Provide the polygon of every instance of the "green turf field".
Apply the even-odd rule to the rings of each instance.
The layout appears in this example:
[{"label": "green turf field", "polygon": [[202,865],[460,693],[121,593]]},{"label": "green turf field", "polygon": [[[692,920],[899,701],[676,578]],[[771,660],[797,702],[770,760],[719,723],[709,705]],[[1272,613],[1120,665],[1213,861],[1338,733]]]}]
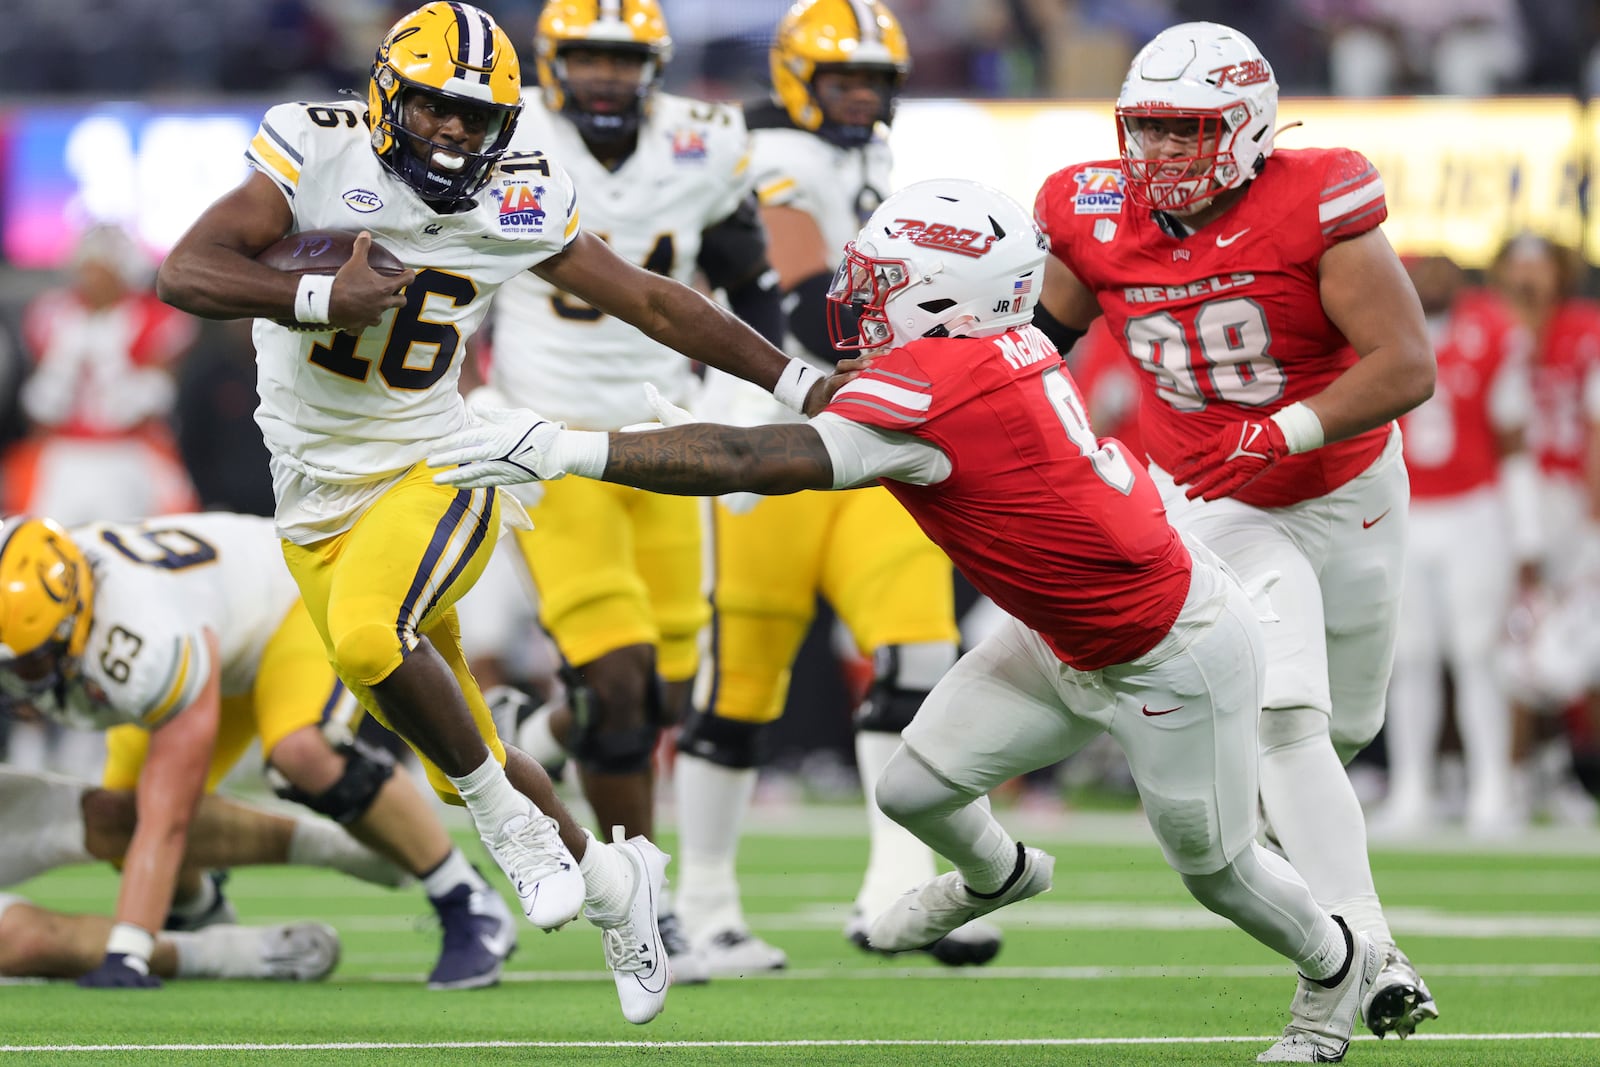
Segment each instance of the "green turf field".
[{"label": "green turf field", "polygon": [[[345,955],[333,978],[320,985],[172,982],[162,992],[90,993],[62,983],[0,986],[0,1067],[6,1064],[249,1064],[398,1063],[958,1065],[1247,1064],[1284,1022],[1294,983],[1290,967],[1193,904],[1127,815],[1084,816],[1028,826],[1023,839],[1049,847],[1058,857],[1055,891],[999,915],[1009,934],[1004,952],[990,968],[953,973],[921,957],[869,958],[839,936],[866,851],[857,813],[817,808],[766,822],[748,837],[742,860],[747,912],[755,929],[790,952],[792,969],[778,976],[675,989],[661,1018],[641,1029],[621,1020],[596,931],[581,922],[550,936],[526,926],[503,985],[488,991],[432,994],[420,986],[437,944],[420,890],[384,891],[319,871],[238,871],[228,888],[244,922],[320,917],[340,929]],[[1347,1063],[1572,1065],[1600,1063],[1600,844],[1591,839],[1528,842],[1500,855],[1444,850],[1375,852],[1374,864],[1392,924],[1438,997],[1443,1017],[1409,1041],[1353,1044]],[[116,882],[106,870],[82,868],[53,874],[20,890],[40,903],[71,910],[110,910]]]}]

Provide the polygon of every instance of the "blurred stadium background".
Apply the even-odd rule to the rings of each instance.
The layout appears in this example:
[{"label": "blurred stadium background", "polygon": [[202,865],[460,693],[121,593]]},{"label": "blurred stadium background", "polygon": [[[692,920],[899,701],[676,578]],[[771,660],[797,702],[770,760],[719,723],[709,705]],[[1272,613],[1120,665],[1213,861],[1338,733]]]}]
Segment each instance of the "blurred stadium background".
[{"label": "blurred stadium background", "polygon": [[[897,185],[931,176],[975,177],[1029,202],[1044,176],[1072,162],[1116,155],[1111,100],[1137,45],[1178,20],[1217,19],[1246,31],[1272,60],[1283,88],[1283,146],[1346,145],[1368,154],[1386,180],[1390,241],[1406,256],[1449,256],[1480,285],[1497,253],[1515,235],[1530,232],[1562,246],[1574,295],[1595,296],[1600,227],[1589,178],[1600,170],[1600,4],[1584,0],[892,0],[909,38],[915,66],[893,130]],[[410,0],[35,0],[8,10],[0,40],[0,449],[25,448],[32,429],[17,400],[31,367],[27,310],[43,292],[71,284],[81,236],[100,222],[124,227],[152,266],[202,207],[245,175],[243,151],[267,105],[364,88],[373,45]],[[1414,835],[1377,860],[1380,891],[1393,873],[1401,908],[1445,905],[1519,914],[1562,911],[1527,938],[1503,923],[1495,947],[1413,948],[1414,958],[1457,960],[1467,985],[1474,960],[1526,964],[1539,992],[1600,974],[1600,822],[1577,773],[1593,769],[1599,738],[1588,662],[1580,646],[1566,648],[1579,694],[1520,722],[1517,747],[1536,828],[1505,843],[1471,843],[1451,822],[1465,802],[1460,748],[1448,729],[1436,760],[1441,799],[1428,847],[1461,848],[1469,860],[1408,866]],[[253,422],[253,374],[247,325],[204,323],[171,367],[177,386],[170,428],[203,507],[270,513],[265,455]],[[809,806],[851,800],[856,793],[848,721],[863,675],[823,612],[802,659],[757,809],[780,828]],[[665,88],[719,100],[763,93],[771,29],[788,5],[782,0],[662,0],[676,46]],[[1067,766],[1016,784],[1009,797],[1038,837],[1070,843],[1078,826],[1144,840],[1137,821],[1117,817],[1137,805],[1116,752],[1092,748]],[[238,904],[265,919],[326,904],[336,925],[351,919],[346,973],[377,976],[424,967],[422,947],[384,948],[398,905],[314,880],[310,892],[288,874],[248,881]],[[1085,897],[1140,895],[1115,878],[1134,862],[1173,910],[1191,910],[1148,846],[1122,854],[1111,848],[1089,861]],[[54,740],[10,729],[9,760],[96,777],[96,739]],[[115,875],[89,871],[47,879],[26,890],[37,901],[71,909],[110,907]],[[795,953],[799,968],[825,968],[846,951],[832,918],[816,923],[799,886],[772,909],[828,931]],[[540,0],[480,0],[506,27],[526,59]],[[22,1032],[0,1022],[0,1038],[47,1042],[78,1022],[60,1001]],[[1382,741],[1351,770],[1374,809],[1386,794]],[[810,882],[815,898],[844,902],[854,858]],[[1088,953],[1100,963],[1173,964],[1173,955],[1132,958],[1125,943]],[[1578,856],[1541,865],[1522,857],[1503,869],[1491,853],[1506,847]],[[754,848],[756,871],[780,878],[782,835]],[[1260,965],[1231,942],[1228,952],[1197,948],[1197,960]],[[0,1017],[20,1021],[20,991],[1,990]],[[1235,1033],[1268,1032],[1271,1016],[1228,1023]],[[771,1029],[774,1034],[861,1036],[846,1024],[821,1031]],[[1582,611],[1600,610],[1600,591],[1574,593]],[[568,964],[522,958],[532,977]],[[609,993],[603,997],[606,1024],[588,1036],[615,1036]],[[232,786],[256,796],[264,789],[253,771]],[[0,500],[14,500],[21,487],[7,481],[0,465]],[[114,1042],[123,1031],[108,1025],[86,1038]],[[1048,950],[1015,960],[1044,966]],[[1600,334],[1586,355],[1600,368]],[[1572,1018],[1551,1017],[1551,1028],[1573,1028]],[[1523,623],[1545,609],[1523,604]],[[1129,1033],[1154,1031],[1133,1016]],[[1207,1033],[1202,1019],[1177,1031]],[[1449,1029],[1472,1029],[1463,1012]]]}]

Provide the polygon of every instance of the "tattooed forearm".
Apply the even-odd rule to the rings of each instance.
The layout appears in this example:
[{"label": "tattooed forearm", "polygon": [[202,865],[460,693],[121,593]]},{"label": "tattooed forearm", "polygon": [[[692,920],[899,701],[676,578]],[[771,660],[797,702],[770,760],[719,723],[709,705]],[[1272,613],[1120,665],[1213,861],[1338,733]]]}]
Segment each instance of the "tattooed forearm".
[{"label": "tattooed forearm", "polygon": [[656,431],[611,434],[604,480],[659,492],[680,495],[716,495],[744,490],[776,496],[806,489],[831,489],[833,480],[832,463],[819,435],[808,424],[790,424],[742,427],[698,423]]}]

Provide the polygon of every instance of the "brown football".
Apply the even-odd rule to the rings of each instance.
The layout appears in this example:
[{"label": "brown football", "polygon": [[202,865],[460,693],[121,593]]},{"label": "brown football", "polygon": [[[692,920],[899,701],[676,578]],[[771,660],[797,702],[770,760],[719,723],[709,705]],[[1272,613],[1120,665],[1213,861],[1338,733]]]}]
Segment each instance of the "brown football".
[{"label": "brown football", "polygon": [[[274,269],[297,275],[333,275],[350,259],[358,231],[321,229],[290,234],[256,255],[256,261]],[[368,262],[374,271],[383,275],[399,275],[407,269],[394,254],[374,240],[368,250]]]}]

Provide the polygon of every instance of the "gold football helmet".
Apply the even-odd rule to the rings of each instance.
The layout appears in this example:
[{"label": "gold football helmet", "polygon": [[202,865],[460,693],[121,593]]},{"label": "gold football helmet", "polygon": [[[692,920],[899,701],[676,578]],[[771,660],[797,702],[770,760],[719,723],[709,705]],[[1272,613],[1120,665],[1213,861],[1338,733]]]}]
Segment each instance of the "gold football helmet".
[{"label": "gold football helmet", "polygon": [[799,0],[780,21],[769,57],[774,95],[798,128],[815,132],[832,142],[846,146],[863,144],[871,139],[876,122],[865,125],[846,125],[830,120],[814,90],[813,79],[820,70],[881,70],[891,75],[891,87],[877,121],[892,122],[896,98],[911,67],[905,35],[897,19],[880,0]]},{"label": "gold football helmet", "polygon": [[[646,111],[672,53],[672,42],[659,0],[548,0],[541,13],[535,37],[536,70],[545,103],[551,112],[567,114],[588,139],[615,139],[633,134]],[[573,47],[624,52],[642,57],[643,65],[633,104],[618,114],[603,114],[585,110],[569,88],[562,52]]]},{"label": "gold football helmet", "polygon": [[[491,168],[507,149],[521,109],[521,75],[518,57],[508,36],[487,13],[466,3],[441,0],[422,6],[394,24],[377,50],[368,85],[368,113],[373,149],[388,168],[430,202],[452,205],[469,199],[487,182]],[[486,132],[476,153],[410,133],[405,124],[407,99],[414,94],[429,96],[472,113],[473,122],[482,121]]]},{"label": "gold football helmet", "polygon": [[27,701],[54,690],[75,671],[87,643],[92,616],[93,578],[87,558],[62,527],[48,518],[16,518],[0,527],[0,696]]}]

